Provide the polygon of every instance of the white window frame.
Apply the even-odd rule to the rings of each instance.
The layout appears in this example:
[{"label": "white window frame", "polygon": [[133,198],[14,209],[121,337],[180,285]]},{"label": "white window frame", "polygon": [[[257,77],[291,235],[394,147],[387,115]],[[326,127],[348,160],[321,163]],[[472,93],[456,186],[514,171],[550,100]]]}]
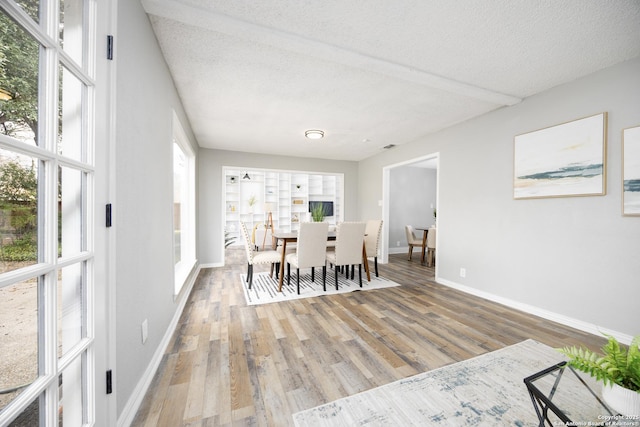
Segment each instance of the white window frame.
[{"label": "white window frame", "polygon": [[[36,24],[15,2],[8,0],[2,2],[3,10],[40,44],[39,77],[39,117],[41,136],[38,146],[32,146],[4,135],[0,135],[0,146],[5,149],[30,156],[39,160],[42,168],[38,184],[41,191],[38,197],[39,230],[42,256],[37,264],[0,275],[0,287],[38,277],[40,290],[38,338],[40,342],[40,371],[38,377],[0,413],[0,425],[5,425],[26,409],[35,399],[39,399],[41,425],[58,425],[59,409],[59,376],[69,367],[77,363],[82,363],[80,376],[75,379],[81,383],[84,391],[80,419],[70,401],[64,406],[72,417],[69,421],[65,416],[65,424],[74,425],[78,423],[95,424],[96,390],[95,355],[95,321],[94,294],[95,282],[95,209],[93,203],[95,199],[95,165],[94,161],[95,123],[95,56],[96,0],[83,0],[84,25],[82,33],[85,64],[77,64],[58,43],[58,1],[41,1],[40,25]],[[56,141],[58,94],[58,75],[61,64],[82,83],[82,136],[85,152],[84,159],[73,159],[57,152]],[[82,229],[77,231],[83,242],[80,249],[69,256],[58,257],[58,189],[58,166],[84,174],[82,202]],[[66,266],[80,265],[84,282],[83,297],[82,338],[58,358],[58,330],[57,309],[59,301],[57,295],[58,275]],[[63,386],[74,387],[70,375],[65,375],[70,379]]]},{"label": "white window frame", "polygon": [[[185,194],[182,196],[187,198],[186,203],[181,203],[181,257],[180,261],[174,263],[174,294],[178,295],[182,289],[197,262],[196,257],[196,207],[195,162],[196,156],[177,114],[173,111],[173,143],[177,144],[187,158],[186,185]],[[172,230],[172,234],[175,229],[175,223]]]}]

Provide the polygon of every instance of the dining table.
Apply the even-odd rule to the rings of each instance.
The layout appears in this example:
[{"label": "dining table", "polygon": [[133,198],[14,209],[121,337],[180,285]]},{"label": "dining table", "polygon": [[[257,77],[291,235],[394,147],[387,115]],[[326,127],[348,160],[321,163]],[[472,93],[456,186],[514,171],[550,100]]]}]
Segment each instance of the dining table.
[{"label": "dining table", "polygon": [[[298,238],[298,231],[289,232],[277,231],[272,234],[274,245],[274,249],[276,249],[278,242],[282,242],[282,255],[280,265],[278,288],[278,292],[281,292],[284,278],[284,269],[287,243],[296,243]],[[366,247],[363,238],[363,262],[366,274],[367,280],[371,282],[368,260],[366,252]],[[336,240],[336,231],[328,231],[327,241]]]},{"label": "dining table", "polygon": [[425,257],[426,252],[427,240],[428,230],[429,232],[430,227],[414,227],[415,230],[418,230],[423,231],[422,249],[421,258],[421,264],[424,265],[426,260],[425,261],[426,255]]}]

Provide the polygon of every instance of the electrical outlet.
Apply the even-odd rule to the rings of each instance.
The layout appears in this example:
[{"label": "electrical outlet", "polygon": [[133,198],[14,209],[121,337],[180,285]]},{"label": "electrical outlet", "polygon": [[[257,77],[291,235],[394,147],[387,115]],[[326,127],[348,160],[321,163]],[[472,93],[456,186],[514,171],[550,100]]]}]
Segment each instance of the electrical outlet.
[{"label": "electrical outlet", "polygon": [[460,277],[465,278],[466,276],[466,268],[460,268]]},{"label": "electrical outlet", "polygon": [[148,321],[146,318],[142,323],[141,327],[142,341],[143,345],[145,343],[148,337]]}]

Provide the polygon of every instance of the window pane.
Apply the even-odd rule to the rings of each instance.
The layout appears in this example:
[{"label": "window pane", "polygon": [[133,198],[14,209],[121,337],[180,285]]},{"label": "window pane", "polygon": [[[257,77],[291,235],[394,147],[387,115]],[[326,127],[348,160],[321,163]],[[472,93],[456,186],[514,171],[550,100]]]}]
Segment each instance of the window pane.
[{"label": "window pane", "polygon": [[83,336],[84,293],[85,293],[83,274],[83,264],[77,264],[66,267],[59,273],[58,282],[58,357],[62,356],[81,340]]},{"label": "window pane", "polygon": [[60,418],[60,425],[71,426],[80,426],[83,424],[84,413],[83,404],[86,391],[84,377],[84,370],[83,366],[85,357],[83,356],[77,358],[64,370],[59,379],[60,386],[58,387],[59,393],[59,408],[58,415]]},{"label": "window pane", "polygon": [[34,381],[38,375],[38,286],[37,279],[31,280],[0,288],[0,391],[0,410],[6,406],[23,391],[25,387]]},{"label": "window pane", "polygon": [[59,100],[59,123],[58,152],[64,156],[78,160],[82,160],[82,91],[83,85],[70,71],[61,66],[62,83],[60,87]]},{"label": "window pane", "polygon": [[180,262],[182,258],[182,231],[183,227],[182,220],[188,218],[183,218],[182,211],[186,201],[185,198],[187,194],[184,187],[188,182],[188,177],[186,172],[187,168],[187,159],[179,145],[174,142],[173,147],[174,202],[173,212],[174,216],[174,263],[176,264]]},{"label": "window pane", "polygon": [[79,254],[84,248],[83,241],[83,228],[84,224],[83,220],[84,206],[83,198],[84,178],[84,173],[80,171],[65,167],[59,167],[59,200],[58,204],[59,210],[59,256],[70,256]]},{"label": "window pane", "polygon": [[0,9],[0,71],[0,133],[11,136],[17,139],[34,145],[37,141],[38,123],[38,80],[39,58],[39,44]]},{"label": "window pane", "polygon": [[60,0],[60,43],[66,53],[70,55],[72,59],[82,66],[83,36],[83,0]]},{"label": "window pane", "polygon": [[31,427],[39,425],[40,413],[40,402],[41,398],[36,398],[13,422],[9,424],[9,427]]},{"label": "window pane", "polygon": [[37,263],[38,259],[38,252],[37,189],[38,161],[33,158],[8,151],[0,149],[0,273],[6,272]]},{"label": "window pane", "polygon": [[39,22],[39,0],[16,0],[16,2],[34,21]]}]

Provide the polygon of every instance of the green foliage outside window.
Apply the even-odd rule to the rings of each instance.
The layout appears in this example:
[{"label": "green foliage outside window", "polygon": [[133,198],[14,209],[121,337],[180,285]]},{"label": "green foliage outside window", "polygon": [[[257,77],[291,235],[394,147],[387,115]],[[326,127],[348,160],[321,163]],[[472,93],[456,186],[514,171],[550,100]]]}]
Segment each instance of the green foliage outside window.
[{"label": "green foliage outside window", "polygon": [[[0,165],[0,201],[1,225],[0,234],[4,240],[0,246],[0,261],[32,261],[37,259],[37,178],[33,167],[25,167],[11,160]],[[4,239],[8,236],[15,236],[12,238]]]},{"label": "green foliage outside window", "polygon": [[[0,133],[11,135],[26,127],[33,132],[36,142],[38,133],[38,84],[39,44],[12,20],[7,15],[0,11],[0,88],[9,95],[10,99],[0,101]],[[32,16],[37,15],[38,1],[22,1],[21,6]]]}]

